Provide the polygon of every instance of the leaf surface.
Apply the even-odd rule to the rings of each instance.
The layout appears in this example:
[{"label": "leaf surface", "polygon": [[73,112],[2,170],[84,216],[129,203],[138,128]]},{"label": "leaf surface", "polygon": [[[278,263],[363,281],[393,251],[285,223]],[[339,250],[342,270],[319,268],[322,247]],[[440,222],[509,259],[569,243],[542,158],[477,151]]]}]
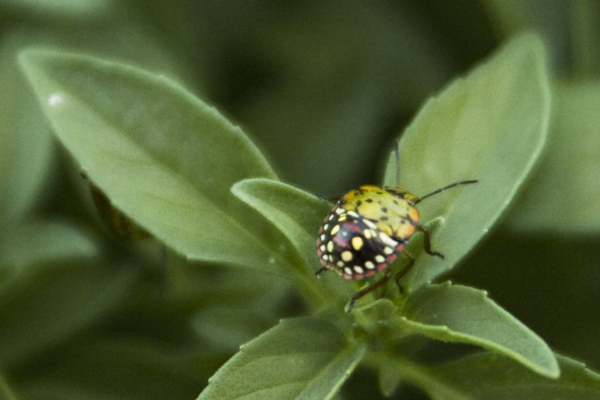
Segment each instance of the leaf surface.
[{"label": "leaf surface", "polygon": [[[419,197],[457,181],[478,179],[480,183],[454,188],[425,200],[418,205],[421,215],[421,223],[429,224],[432,232],[432,248],[445,256],[444,260],[423,255],[406,278],[405,285],[409,290],[432,280],[451,269],[489,230],[507,207],[536,162],[545,143],[550,112],[550,94],[544,49],[541,40],[534,35],[528,34],[515,39],[488,61],[462,79],[458,79],[436,97],[428,101],[400,140],[401,186]],[[396,178],[396,161],[393,153],[388,163],[385,184],[394,187]]]},{"label": "leaf surface", "polygon": [[81,165],[85,173],[112,201],[116,207],[175,250],[192,259],[247,265],[273,270],[268,260],[273,254],[257,236],[260,227],[250,219],[247,209],[229,193],[230,187],[237,181],[252,177],[276,178],[264,157],[239,128],[231,124],[214,109],[201,101],[167,78],[125,65],[83,56],[54,52],[33,50],[21,54],[20,61],[58,137]]},{"label": "leaf surface", "polygon": [[543,340],[509,313],[488,298],[486,292],[465,286],[453,285],[447,282],[439,285],[426,285],[408,298],[400,318],[408,328],[422,334],[439,340],[474,344],[503,353],[538,373],[551,378],[558,378],[560,371],[553,353]]},{"label": "leaf surface", "polygon": [[209,381],[209,386],[199,395],[198,400],[267,399],[296,400],[331,399],[366,352],[364,345],[348,342],[341,331],[328,321],[313,317],[303,317],[294,319],[282,320],[280,324],[259,336],[241,347],[239,352],[224,365]]},{"label": "leaf surface", "polygon": [[507,222],[511,227],[528,232],[552,232],[583,234],[596,233],[600,231],[600,159],[600,136],[598,132],[600,117],[598,110],[600,106],[600,81],[587,81],[587,82],[563,84],[556,87],[552,127],[547,146],[540,164],[526,189],[513,209]]}]

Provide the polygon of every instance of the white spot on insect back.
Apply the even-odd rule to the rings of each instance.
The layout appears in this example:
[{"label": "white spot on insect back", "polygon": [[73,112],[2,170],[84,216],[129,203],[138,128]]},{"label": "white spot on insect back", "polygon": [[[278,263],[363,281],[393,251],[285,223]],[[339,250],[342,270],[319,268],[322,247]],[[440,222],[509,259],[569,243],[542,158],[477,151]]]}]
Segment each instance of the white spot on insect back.
[{"label": "white spot on insect back", "polygon": [[377,229],[377,226],[371,221],[367,219],[364,219],[363,222],[371,229]]},{"label": "white spot on insect back", "polygon": [[398,243],[398,242],[390,238],[386,233],[382,232],[380,232],[379,236],[382,242],[388,246],[393,247],[395,247]]},{"label": "white spot on insect back", "polygon": [[56,107],[62,105],[64,101],[64,98],[59,94],[52,94],[48,99],[48,104],[53,107]]}]

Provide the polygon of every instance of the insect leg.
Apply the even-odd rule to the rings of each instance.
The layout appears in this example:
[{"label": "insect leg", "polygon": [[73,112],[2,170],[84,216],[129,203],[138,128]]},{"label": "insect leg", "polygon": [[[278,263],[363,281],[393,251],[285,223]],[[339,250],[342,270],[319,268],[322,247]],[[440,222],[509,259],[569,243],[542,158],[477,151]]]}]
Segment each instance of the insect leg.
[{"label": "insect leg", "polygon": [[444,259],[444,257],[441,253],[434,251],[431,250],[431,243],[429,231],[423,226],[421,225],[417,225],[415,229],[423,233],[424,237],[424,249],[427,254],[440,257],[442,259]]},{"label": "insect leg", "polygon": [[415,260],[413,256],[407,251],[404,251],[401,253],[408,261],[407,265],[402,268],[395,276],[395,281],[399,289],[400,293],[403,293],[403,288],[400,282],[400,279],[409,272],[409,271],[413,266],[415,262]]},{"label": "insect leg", "polygon": [[349,303],[346,310],[347,313],[350,313],[354,305],[355,301],[366,295],[372,291],[378,288],[383,285],[391,278],[392,274],[392,270],[388,270],[383,278],[371,285],[361,290],[354,294]]}]

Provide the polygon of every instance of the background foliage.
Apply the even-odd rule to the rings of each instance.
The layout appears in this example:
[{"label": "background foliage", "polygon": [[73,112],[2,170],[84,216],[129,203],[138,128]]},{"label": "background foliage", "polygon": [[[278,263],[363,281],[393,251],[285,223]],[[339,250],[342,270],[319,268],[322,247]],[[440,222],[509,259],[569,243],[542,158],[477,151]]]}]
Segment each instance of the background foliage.
[{"label": "background foliage", "polygon": [[[538,1],[466,0],[447,4],[434,1],[308,1],[288,3],[260,0],[245,2],[223,1],[0,0],[0,395],[8,399],[194,399],[203,391],[208,379],[244,344],[263,332],[232,359],[228,370],[242,370],[266,341],[315,353],[306,363],[331,367],[321,374],[288,377],[291,381],[305,382],[303,396],[321,392],[339,398],[428,398],[418,387],[429,387],[428,395],[435,398],[518,398],[509,389],[520,379],[542,391],[519,394],[525,398],[593,398],[599,394],[597,376],[572,359],[584,361],[591,369],[600,370],[598,339],[600,188],[599,82],[600,60],[600,7],[591,1]],[[577,390],[562,392],[546,378],[523,369],[512,360],[490,353],[469,354],[473,347],[420,340],[410,342],[418,367],[392,355],[411,351],[401,348],[367,355],[366,347],[346,335],[352,328],[320,307],[329,300],[339,310],[354,288],[335,277],[322,279],[328,291],[313,291],[310,255],[292,249],[313,246],[312,237],[304,238],[301,222],[284,218],[295,213],[320,220],[329,208],[304,192],[270,181],[241,179],[274,177],[312,193],[339,194],[364,183],[381,183],[391,144],[429,97],[467,73],[523,29],[538,32],[546,47],[552,95],[549,137],[540,161],[510,203],[499,208],[503,216],[452,272],[445,275],[455,286],[433,285],[427,298],[445,302],[444,294],[453,290],[464,302],[492,302],[461,285],[476,286],[541,337],[557,354],[565,382],[578,382]],[[161,160],[177,178],[156,170],[120,175],[129,159],[110,159],[116,174],[96,174],[93,167],[84,171],[55,139],[38,103],[17,64],[17,53],[30,47],[65,50],[136,65],[164,76],[165,92],[155,93],[150,86],[137,88],[165,106],[150,111],[124,96],[111,102],[127,126],[146,132],[154,128],[130,117],[145,112],[168,121],[173,111],[215,119],[215,130],[229,133],[248,156],[241,161],[228,156],[228,146],[211,154],[207,163],[180,165],[203,150],[178,130],[171,143],[151,142],[147,151],[170,155]],[[155,214],[165,236],[154,234],[179,253],[203,262],[186,260],[151,239],[133,242],[114,233],[98,211],[90,192],[90,180],[102,186],[118,187],[121,207],[139,201],[129,214],[138,221]],[[200,237],[224,238],[191,255],[196,243],[169,233],[172,208],[138,200],[141,180],[152,181],[165,193],[188,193],[175,199],[182,208],[201,202],[203,212],[180,221]],[[418,195],[435,188],[423,182],[446,183],[444,176],[427,177],[427,167],[444,161],[444,149],[425,166],[411,160],[410,142],[403,149],[403,184]],[[393,303],[381,300],[355,316],[362,329],[380,339],[388,336],[371,321],[392,312]],[[221,371],[200,398],[234,398],[244,392]],[[170,83],[172,79],[240,125],[265,154],[264,160],[238,129]],[[396,328],[415,327],[425,308],[416,295],[404,310],[414,321],[391,320]],[[526,134],[505,129],[488,148],[507,149]],[[453,263],[469,251],[439,237]],[[57,64],[44,86],[76,75]],[[225,160],[230,167],[216,182],[210,180],[215,165]],[[320,319],[291,319],[277,325],[281,318],[307,315],[312,310],[322,310]],[[209,198],[199,200],[184,182],[203,187]],[[464,317],[450,314],[446,324],[459,330]],[[178,143],[191,157],[161,151]],[[489,374],[471,382],[456,371],[479,373]],[[111,78],[87,84],[123,86]],[[456,337],[436,331],[429,336],[456,341]],[[489,170],[504,168],[490,154]],[[85,149],[86,132],[73,132]],[[139,143],[133,135],[116,149]],[[359,358],[364,361],[341,386]],[[286,362],[303,367],[293,353]],[[431,204],[433,215],[447,203]],[[419,116],[438,111],[429,105]],[[86,106],[73,113],[86,118]],[[238,267],[245,263],[268,272]],[[460,220],[446,226],[460,231]],[[270,217],[273,226],[250,208]],[[255,237],[269,238],[266,248]],[[222,206],[218,211],[207,207],[215,202]],[[235,201],[227,200],[232,184]],[[231,256],[247,250],[247,258]],[[462,337],[484,334],[464,331]],[[460,89],[443,96],[460,96]],[[140,228],[124,225],[127,233]],[[103,215],[113,218],[109,205]]]}]

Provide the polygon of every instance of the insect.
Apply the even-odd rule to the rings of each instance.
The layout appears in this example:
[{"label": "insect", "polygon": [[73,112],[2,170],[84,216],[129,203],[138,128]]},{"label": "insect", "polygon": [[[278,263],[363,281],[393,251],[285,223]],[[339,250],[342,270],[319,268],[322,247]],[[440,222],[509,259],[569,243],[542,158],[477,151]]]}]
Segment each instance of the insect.
[{"label": "insect", "polygon": [[[383,277],[371,285],[359,291],[353,296],[348,304],[346,311],[350,313],[356,300],[385,284],[392,277],[392,270],[387,268],[401,254],[408,262],[395,276],[395,280],[402,293],[402,287],[399,281],[414,265],[414,257],[403,249],[416,231],[422,232],[424,237],[424,251],[430,255],[445,258],[441,253],[431,250],[431,242],[428,230],[419,223],[419,214],[416,205],[427,198],[454,187],[479,182],[475,180],[466,180],[453,183],[420,197],[398,187],[382,187],[369,185],[350,191],[340,198],[326,217],[319,230],[317,242],[317,253],[323,267],[315,273],[319,274],[330,269],[347,279],[361,280],[388,269]],[[396,143],[396,186],[399,180],[399,151]]]}]

